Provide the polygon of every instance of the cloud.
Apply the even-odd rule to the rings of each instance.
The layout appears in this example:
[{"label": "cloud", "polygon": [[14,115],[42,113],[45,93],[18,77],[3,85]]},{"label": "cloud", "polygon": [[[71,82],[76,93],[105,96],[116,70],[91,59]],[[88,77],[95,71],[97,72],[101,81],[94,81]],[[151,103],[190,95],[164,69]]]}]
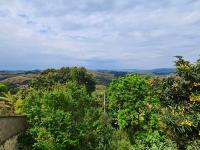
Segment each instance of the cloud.
[{"label": "cloud", "polygon": [[173,67],[173,56],[178,55],[182,55],[193,61],[197,58],[200,53],[200,1],[196,0],[155,0],[151,1],[145,0],[86,0],[78,0],[74,1],[66,0],[50,0],[46,1],[36,0],[14,0],[10,1],[2,0],[0,4],[0,69],[19,69],[23,68],[30,69],[51,67],[55,66],[60,67],[65,65],[74,66],[72,65],[85,66],[92,69],[97,69],[105,68],[109,69],[126,68],[144,68],[169,67]]}]

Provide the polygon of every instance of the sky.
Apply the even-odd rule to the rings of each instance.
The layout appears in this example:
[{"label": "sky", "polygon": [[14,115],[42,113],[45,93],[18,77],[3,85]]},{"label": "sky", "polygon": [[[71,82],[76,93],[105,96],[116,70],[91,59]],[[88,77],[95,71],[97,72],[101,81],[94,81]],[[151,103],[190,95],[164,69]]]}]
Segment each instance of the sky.
[{"label": "sky", "polygon": [[64,66],[84,66],[90,69],[141,69],[164,68],[169,68],[174,67],[174,56],[181,55],[193,62],[200,56],[200,0],[0,0],[0,70],[26,70],[52,68],[58,68]]}]

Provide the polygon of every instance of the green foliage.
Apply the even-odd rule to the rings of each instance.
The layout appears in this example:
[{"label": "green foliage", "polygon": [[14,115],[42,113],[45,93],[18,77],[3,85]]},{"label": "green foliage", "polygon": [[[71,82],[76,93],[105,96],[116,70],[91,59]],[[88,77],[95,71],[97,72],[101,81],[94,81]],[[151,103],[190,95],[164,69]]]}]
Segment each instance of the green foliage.
[{"label": "green foliage", "polygon": [[13,96],[10,92],[10,91],[6,93],[3,93],[3,96],[0,97],[0,101],[2,105],[0,108],[0,112],[1,112],[0,114],[7,115],[14,115],[16,110],[15,108],[15,104],[17,100],[17,96]]},{"label": "green foliage", "polygon": [[189,109],[190,110],[185,111],[183,106],[175,106],[173,107],[162,108],[162,119],[165,124],[165,125],[163,128],[163,129],[166,133],[168,137],[174,141],[179,145],[183,147],[186,147],[187,145],[191,145],[194,139],[199,138],[199,128],[200,116],[198,112],[193,111]]},{"label": "green foliage", "polygon": [[160,77],[131,74],[113,80],[108,87],[97,85],[95,91],[95,82],[93,77],[86,69],[74,67],[75,68],[48,69],[41,73],[30,85],[28,89],[24,89],[19,92],[20,98],[15,96],[13,110],[18,113],[23,113],[27,114],[29,124],[29,128],[24,137],[20,138],[22,149],[28,147],[31,149],[51,149],[60,150],[64,149],[99,150],[170,150],[179,149],[177,150],[193,149],[198,150],[200,146],[200,60],[193,64],[185,60],[181,57],[177,55],[176,66],[176,74],[168,76],[164,76]]},{"label": "green foliage", "polygon": [[158,126],[159,117],[158,112],[160,106],[159,103],[159,99],[153,94],[151,86],[152,79],[146,76],[137,75],[133,74],[130,74],[125,77],[122,77],[118,79],[113,81],[110,85],[108,89],[108,98],[109,102],[108,106],[109,110],[109,114],[113,117],[113,125],[120,129],[123,134],[127,136],[128,140],[121,139],[119,140],[120,146],[119,144],[120,149],[133,149],[137,148],[139,142],[140,144],[140,149],[150,149],[155,146],[159,147],[160,142],[165,146],[165,137],[161,131]]},{"label": "green foliage", "polygon": [[118,79],[113,81],[110,85],[108,89],[108,96],[109,102],[108,104],[109,112],[113,117],[113,119],[117,121],[114,122],[122,129],[125,128],[129,126],[134,126],[138,128],[140,128],[150,116],[149,113],[155,106],[159,104],[159,102],[157,98],[153,95],[150,89],[150,81],[149,77],[131,74],[124,77],[122,77]]},{"label": "green foliage", "polygon": [[8,92],[8,89],[6,85],[1,83],[0,84],[0,95],[2,95],[2,93]]},{"label": "green foliage", "polygon": [[129,135],[125,132],[122,130],[115,130],[115,132],[113,132],[113,135],[110,141],[110,144],[112,148],[110,149],[115,150],[132,150],[133,148],[133,146],[129,138]]},{"label": "green foliage", "polygon": [[94,150],[108,150],[112,149],[112,147],[110,143],[110,140],[113,134],[114,130],[112,126],[111,125],[111,118],[106,114],[101,112],[103,110],[94,108],[87,111],[88,112],[84,119],[85,124],[87,124],[87,131],[84,137],[84,138],[81,139],[82,143],[80,149],[89,150],[87,149]]},{"label": "green foliage", "polygon": [[48,89],[52,89],[54,86],[55,85],[59,83],[60,84],[65,84],[66,82],[73,81],[78,83],[76,84],[85,85],[88,92],[90,93],[94,91],[95,89],[95,81],[92,74],[88,72],[85,68],[81,67],[80,68],[76,67],[64,67],[62,68],[57,70],[55,69],[48,69],[44,71],[35,79],[34,79],[30,85],[30,87],[37,89],[41,89],[43,88]]},{"label": "green foliage", "polygon": [[[189,62],[184,60],[181,56],[177,56],[176,65],[177,70],[175,75],[171,76],[165,78],[157,79],[154,86],[158,96],[159,96],[162,107],[161,112],[161,117],[164,124],[163,129],[169,137],[177,143],[179,149],[186,149],[187,145],[192,146],[193,141],[198,140],[200,137],[199,133],[200,129],[200,102],[199,98],[200,92],[200,59],[194,65]],[[200,144],[199,147],[200,149]]]},{"label": "green foliage", "polygon": [[85,125],[83,121],[84,116],[87,109],[90,103],[90,99],[87,93],[85,88],[76,84],[76,83],[71,82],[63,86],[56,86],[53,90],[49,91],[39,90],[40,91],[34,90],[24,99],[23,109],[29,119],[29,127],[30,125],[29,133],[34,139],[37,142],[33,145],[34,149],[70,149],[79,146],[78,142],[84,135],[85,130],[83,129]]}]

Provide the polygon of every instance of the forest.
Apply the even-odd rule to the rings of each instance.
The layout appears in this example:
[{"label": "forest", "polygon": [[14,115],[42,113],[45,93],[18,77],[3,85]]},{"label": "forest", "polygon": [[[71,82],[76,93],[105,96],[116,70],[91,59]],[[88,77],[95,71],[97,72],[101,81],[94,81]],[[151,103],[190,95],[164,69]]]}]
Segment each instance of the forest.
[{"label": "forest", "polygon": [[159,76],[155,75],[131,73],[119,75],[110,79],[109,84],[101,85],[105,82],[100,82],[96,80],[93,73],[83,67],[65,67],[58,69],[48,69],[41,72],[34,76],[32,80],[25,86],[12,90],[4,83],[0,83],[0,115],[26,115],[28,122],[28,128],[26,132],[18,138],[19,149],[26,150],[67,150],[146,150],[200,150],[200,59],[193,63],[186,60],[181,56],[176,56],[175,66],[177,71],[172,74]]}]

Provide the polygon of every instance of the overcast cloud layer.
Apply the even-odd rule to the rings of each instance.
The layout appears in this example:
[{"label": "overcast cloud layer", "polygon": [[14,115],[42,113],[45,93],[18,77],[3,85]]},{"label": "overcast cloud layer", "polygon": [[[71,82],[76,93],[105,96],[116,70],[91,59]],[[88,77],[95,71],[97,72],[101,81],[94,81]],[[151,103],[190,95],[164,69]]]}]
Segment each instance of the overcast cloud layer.
[{"label": "overcast cloud layer", "polygon": [[144,69],[166,67],[173,67],[173,56],[178,55],[182,55],[193,62],[200,55],[200,0],[106,0],[0,0],[0,69],[41,69],[49,67],[74,66],[85,66],[91,69],[118,69],[137,68]]}]

